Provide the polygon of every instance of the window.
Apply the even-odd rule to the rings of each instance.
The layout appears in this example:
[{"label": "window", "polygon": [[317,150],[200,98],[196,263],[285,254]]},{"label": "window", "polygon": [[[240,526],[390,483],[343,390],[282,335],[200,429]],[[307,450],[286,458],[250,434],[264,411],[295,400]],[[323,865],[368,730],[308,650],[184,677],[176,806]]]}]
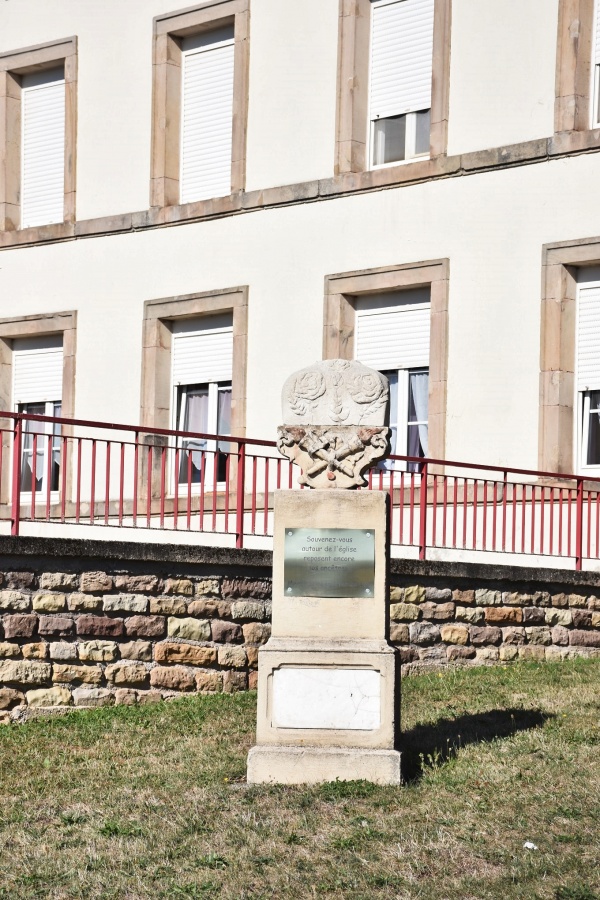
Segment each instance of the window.
[{"label": "window", "polygon": [[372,0],[370,87],[369,107],[371,159],[372,166],[385,165],[429,154],[431,117],[434,0]]},{"label": "window", "polygon": [[163,206],[185,204],[225,196],[244,188],[247,105],[248,47],[248,0],[224,0],[219,3],[157,17],[154,22],[153,149],[152,155],[151,206]]},{"label": "window", "polygon": [[[196,432],[203,434],[231,434],[232,367],[233,355],[233,324],[231,314],[220,315],[173,322],[173,342],[172,365],[174,426],[177,430]],[[177,478],[180,484],[197,484],[212,485],[225,480],[228,444],[205,438],[182,438],[178,445],[180,449]]]},{"label": "window", "polygon": [[591,468],[600,469],[600,268],[593,267],[580,270],[578,282],[577,301],[577,337],[576,370],[577,407],[579,415],[579,428],[580,460],[582,470]]},{"label": "window", "polygon": [[69,39],[0,56],[0,108],[6,110],[0,121],[0,230],[12,230],[74,222],[75,217],[75,177],[76,99],[77,69],[76,38]]},{"label": "window", "polygon": [[[62,335],[36,337],[13,340],[13,403],[15,411],[39,416],[60,417],[62,408],[63,346]],[[52,423],[25,420],[23,427],[21,470],[21,491],[29,494],[34,490],[45,495],[49,492],[58,490],[60,467],[60,427]]]},{"label": "window", "polygon": [[[427,287],[409,291],[393,292],[356,298],[356,337],[355,356],[361,362],[384,373],[390,382],[390,425],[392,432],[392,454],[423,457],[428,455],[428,413],[430,326],[430,292]],[[420,466],[416,463],[408,463],[408,471],[417,471]],[[389,468],[394,464],[387,462],[384,467]]]}]

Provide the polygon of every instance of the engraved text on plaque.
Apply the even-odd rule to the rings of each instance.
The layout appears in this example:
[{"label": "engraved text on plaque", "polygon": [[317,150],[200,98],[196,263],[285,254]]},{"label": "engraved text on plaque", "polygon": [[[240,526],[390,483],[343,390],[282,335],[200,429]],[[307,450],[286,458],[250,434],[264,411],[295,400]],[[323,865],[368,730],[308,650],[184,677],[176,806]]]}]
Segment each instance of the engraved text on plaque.
[{"label": "engraved text on plaque", "polygon": [[372,597],[374,593],[375,553],[374,531],[365,529],[313,528],[285,528],[284,572],[284,592],[285,596],[328,597]]}]

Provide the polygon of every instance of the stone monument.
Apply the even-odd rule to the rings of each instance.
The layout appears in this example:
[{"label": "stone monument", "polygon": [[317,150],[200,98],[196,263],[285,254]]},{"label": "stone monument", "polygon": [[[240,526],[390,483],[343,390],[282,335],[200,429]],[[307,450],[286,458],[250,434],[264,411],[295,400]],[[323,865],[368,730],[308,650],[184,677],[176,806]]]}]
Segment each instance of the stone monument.
[{"label": "stone monument", "polygon": [[283,425],[278,430],[278,450],[302,468],[299,483],[315,489],[274,492],[273,612],[271,638],[259,652],[257,740],[248,757],[249,783],[313,783],[334,780],[364,779],[381,784],[400,784],[400,753],[396,750],[399,725],[396,653],[387,640],[388,493],[350,490],[366,484],[363,473],[389,453],[388,403],[389,389],[386,377],[356,361],[326,360],[292,374],[283,387]]}]

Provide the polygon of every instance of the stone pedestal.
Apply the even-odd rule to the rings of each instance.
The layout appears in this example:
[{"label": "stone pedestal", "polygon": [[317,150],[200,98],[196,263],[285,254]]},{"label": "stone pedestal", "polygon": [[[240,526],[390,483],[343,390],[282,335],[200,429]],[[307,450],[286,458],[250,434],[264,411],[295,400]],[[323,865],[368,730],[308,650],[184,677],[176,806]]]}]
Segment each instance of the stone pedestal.
[{"label": "stone pedestal", "polygon": [[[252,783],[314,783],[323,781],[364,779],[381,784],[400,784],[400,755],[397,749],[399,695],[396,654],[387,641],[387,495],[383,492],[314,491],[281,491],[275,495],[272,637],[259,653],[257,743],[249,752],[248,781]],[[293,535],[304,535],[300,565],[291,566],[289,546]],[[353,551],[354,534],[370,559],[362,569],[347,558]],[[340,584],[349,580],[361,596],[339,596]],[[320,576],[324,596],[317,596]],[[301,596],[302,586],[312,595]],[[315,547],[312,558],[306,548]]]}]

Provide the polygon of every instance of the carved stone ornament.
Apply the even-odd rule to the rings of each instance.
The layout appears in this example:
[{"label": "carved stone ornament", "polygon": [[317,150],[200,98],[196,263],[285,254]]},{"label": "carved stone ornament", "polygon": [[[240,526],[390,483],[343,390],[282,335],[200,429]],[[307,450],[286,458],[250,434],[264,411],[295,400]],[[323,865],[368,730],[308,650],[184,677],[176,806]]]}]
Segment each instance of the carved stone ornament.
[{"label": "carved stone ornament", "polygon": [[284,425],[278,428],[278,448],[282,454],[298,465],[303,470],[298,483],[317,488],[355,488],[366,484],[363,473],[390,453],[389,438],[390,430],[387,426],[389,399],[389,387],[387,379],[382,374],[355,361],[336,359],[318,362],[291,375],[284,384],[282,398]]}]

